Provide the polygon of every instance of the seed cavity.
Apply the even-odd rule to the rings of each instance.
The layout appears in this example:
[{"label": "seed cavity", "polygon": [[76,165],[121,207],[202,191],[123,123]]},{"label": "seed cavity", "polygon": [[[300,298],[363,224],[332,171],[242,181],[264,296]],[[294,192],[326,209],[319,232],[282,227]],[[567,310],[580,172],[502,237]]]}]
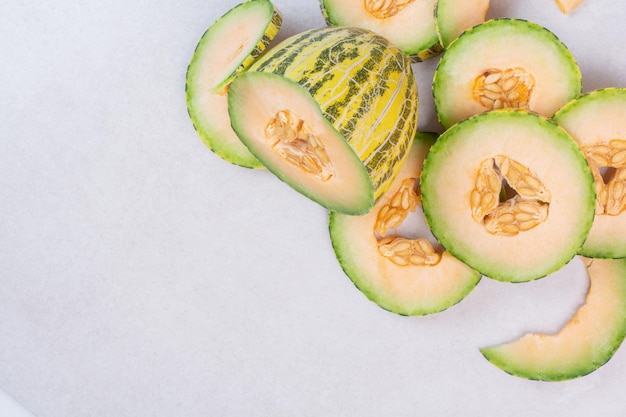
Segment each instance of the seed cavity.
[{"label": "seed cavity", "polygon": [[441,259],[441,254],[437,253],[430,241],[424,238],[410,239],[394,235],[387,236],[388,230],[398,228],[404,221],[410,212],[414,212],[421,203],[417,178],[408,178],[403,180],[400,186],[391,197],[387,203],[382,206],[378,213],[374,226],[374,231],[378,241],[378,250],[380,254],[398,266],[429,266],[436,265]]},{"label": "seed cavity", "polygon": [[324,182],[328,181],[334,176],[335,168],[327,153],[323,142],[315,135],[305,121],[289,110],[280,110],[267,124],[264,131],[266,141],[278,155],[288,162],[298,167],[308,174],[312,175]]},{"label": "seed cavity", "polygon": [[[583,146],[582,149],[587,159],[593,175],[596,194],[596,214],[617,216],[626,210],[626,140],[614,139],[604,143]],[[608,174],[602,175],[602,171],[608,172]]]},{"label": "seed cavity", "polygon": [[472,92],[474,100],[488,110],[503,108],[528,108],[531,94],[535,84],[533,76],[523,68],[519,67],[504,69],[488,69],[475,78]]},{"label": "seed cavity", "polygon": [[416,0],[363,0],[365,10],[374,17],[378,19],[385,19],[394,16],[407,6]]},{"label": "seed cavity", "polygon": [[432,266],[437,264],[441,260],[441,255],[436,252],[430,242],[426,238],[411,239],[395,236],[391,236],[382,239],[378,243],[378,251],[384,257],[389,259],[395,264],[399,266],[407,266],[411,265],[422,266]]},{"label": "seed cavity", "polygon": [[[470,194],[470,205],[472,217],[476,222],[482,224],[490,234],[513,236],[533,228],[546,221],[551,195],[549,191],[537,176],[532,173],[528,167],[513,159],[503,155],[498,155],[492,158],[485,159],[480,165],[474,180],[474,187]],[[506,191],[502,184],[505,180],[509,187],[516,194],[510,198],[506,199]]]}]

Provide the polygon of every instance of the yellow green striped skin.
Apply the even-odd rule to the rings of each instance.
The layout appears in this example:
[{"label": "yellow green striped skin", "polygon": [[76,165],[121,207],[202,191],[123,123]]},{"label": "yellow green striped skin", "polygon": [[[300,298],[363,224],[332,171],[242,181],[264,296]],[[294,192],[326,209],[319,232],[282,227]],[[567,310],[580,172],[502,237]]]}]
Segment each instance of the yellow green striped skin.
[{"label": "yellow green striped skin", "polygon": [[344,137],[368,170],[375,191],[374,196],[377,200],[389,186],[397,174],[407,155],[417,128],[418,106],[418,93],[409,58],[382,37],[364,29],[345,27],[329,27],[310,30],[287,39],[269,51],[251,67],[250,71],[270,72],[284,76],[296,82],[308,90],[319,105],[324,115]]}]

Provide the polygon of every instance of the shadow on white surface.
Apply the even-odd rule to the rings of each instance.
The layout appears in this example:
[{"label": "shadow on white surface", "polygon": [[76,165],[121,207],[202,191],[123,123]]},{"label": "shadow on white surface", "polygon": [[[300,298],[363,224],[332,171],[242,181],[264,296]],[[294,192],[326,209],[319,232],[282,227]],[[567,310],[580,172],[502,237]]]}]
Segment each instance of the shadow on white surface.
[{"label": "shadow on white surface", "polygon": [[24,408],[4,391],[0,390],[0,417],[33,417],[35,416]]}]

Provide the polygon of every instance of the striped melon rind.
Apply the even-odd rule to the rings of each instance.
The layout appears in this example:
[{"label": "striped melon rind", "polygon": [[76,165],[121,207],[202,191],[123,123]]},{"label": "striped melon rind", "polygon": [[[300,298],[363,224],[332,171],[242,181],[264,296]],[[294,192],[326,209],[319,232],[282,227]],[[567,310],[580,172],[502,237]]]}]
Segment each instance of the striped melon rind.
[{"label": "striped melon rind", "polygon": [[613,197],[615,203],[621,202],[622,211],[618,214],[608,214],[602,210],[596,212],[595,219],[585,243],[579,252],[583,256],[598,258],[621,258],[626,257],[626,101],[626,88],[607,88],[590,92],[569,102],[554,115],[553,119],[567,130],[583,149],[591,146],[602,145],[608,145],[615,140],[621,142],[621,148],[613,151],[614,156],[609,156],[606,164],[597,166],[601,169],[609,166],[616,170],[612,175],[613,189],[603,186],[604,191],[598,190],[598,195],[602,192],[610,193]]},{"label": "striped melon rind", "polygon": [[436,29],[440,42],[444,49],[464,31],[484,21],[489,8],[490,0],[437,0],[435,12]]},{"label": "striped melon rind", "polygon": [[534,380],[553,381],[569,380],[589,374],[607,363],[619,348],[626,334],[626,259],[611,260],[607,259],[586,259],[590,284],[585,303],[565,326],[557,334],[527,334],[514,341],[481,349],[481,353],[493,364],[506,372],[516,376]]},{"label": "striped melon rind", "polygon": [[[373,191],[373,198],[368,204],[331,209],[352,214],[362,214],[368,211],[393,181],[407,155],[417,128],[418,104],[418,92],[410,61],[402,52],[379,35],[365,29],[346,27],[327,27],[307,31],[287,39],[269,51],[254,64],[247,73],[237,78],[230,87],[232,91],[239,78],[257,72],[281,76],[302,86],[311,96],[313,103],[347,143],[364,166],[369,176],[369,186]],[[261,137],[264,126],[257,126],[256,139],[242,131],[245,124],[246,112],[251,110],[231,101],[229,91],[230,115],[242,121],[238,126],[232,125],[240,138],[266,167],[276,174],[285,164],[277,164],[267,160],[259,149],[255,149],[254,143],[264,143]],[[264,111],[276,105],[288,110],[291,104],[288,96],[260,96],[257,110]],[[313,192],[305,190],[295,181],[286,181],[300,192],[317,201]]]},{"label": "striped melon rind", "polygon": [[187,69],[185,89],[187,109],[195,130],[205,145],[221,158],[233,164],[248,168],[263,168],[262,164],[254,157],[240,141],[231,128],[227,107],[226,91],[229,84],[238,75],[245,71],[263,52],[277,34],[282,24],[282,15],[269,0],[248,0],[232,8],[206,30],[197,45]]},{"label": "striped melon rind", "polygon": [[[434,16],[434,12],[436,0],[417,0],[405,2],[366,0],[320,0],[320,5],[323,17],[327,24],[333,26],[348,26],[365,28],[381,35],[386,38],[400,49],[415,62],[425,61],[438,55],[443,51],[437,34]],[[368,3],[379,12],[374,14],[367,7]],[[385,8],[391,13],[385,14]],[[398,8],[397,3],[403,3]]]},{"label": "striped melon rind", "polygon": [[[422,204],[426,219],[435,237],[453,255],[484,275],[500,281],[521,282],[541,278],[559,269],[574,257],[584,243],[594,218],[595,194],[591,171],[580,148],[564,129],[549,119],[526,111],[509,109],[488,112],[468,118],[445,131],[431,149],[424,163],[421,180]],[[516,235],[496,234],[489,231],[484,222],[475,220],[470,202],[478,183],[478,173],[482,163],[501,154],[519,163],[544,185],[550,195],[546,219],[528,230],[522,229]]]},{"label": "striped melon rind", "polygon": [[[538,24],[520,19],[500,18],[486,21],[465,31],[449,45],[439,62],[433,78],[432,88],[437,116],[444,128],[448,128],[455,123],[473,115],[501,107],[521,107],[550,118],[564,104],[582,93],[582,76],[576,61],[567,47],[549,30]],[[508,98],[512,102],[507,104],[506,99],[492,100],[491,104],[481,103],[478,92],[487,94],[482,87],[476,88],[480,79],[493,71],[507,71],[507,69],[521,73],[514,79],[523,80],[522,76],[532,80],[528,100]],[[493,84],[502,87],[501,81]]]},{"label": "striped melon rind", "polygon": [[[374,229],[379,212],[394,196],[404,180],[412,178],[419,179],[422,164],[426,154],[431,145],[437,138],[436,134],[419,132],[416,137],[408,158],[392,185],[369,213],[362,216],[348,216],[333,212],[329,212],[329,229],[331,241],[338,261],[344,271],[358,289],[369,299],[384,309],[402,315],[410,316],[433,314],[444,310],[456,304],[466,297],[475,287],[481,278],[480,274],[473,270],[444,251],[437,265],[411,265],[401,266],[382,256],[378,249],[379,239],[375,234]],[[396,230],[395,235],[402,235]]]}]

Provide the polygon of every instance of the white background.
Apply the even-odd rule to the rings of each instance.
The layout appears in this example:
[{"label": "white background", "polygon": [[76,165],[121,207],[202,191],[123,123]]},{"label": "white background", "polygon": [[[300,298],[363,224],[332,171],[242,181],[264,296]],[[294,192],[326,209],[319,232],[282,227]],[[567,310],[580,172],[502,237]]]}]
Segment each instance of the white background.
[{"label": "white background", "polygon": [[[552,332],[563,326],[583,301],[589,283],[578,260],[553,276],[527,284],[504,284],[485,278],[465,300],[445,312],[431,316],[407,318],[384,311],[366,299],[345,276],[336,261],[328,237],[325,211],[290,189],[268,173],[231,166],[211,153],[199,140],[186,113],[184,93],[185,71],[196,43],[209,25],[238,2],[234,0],[44,2],[3,0],[0,25],[0,388],[39,417],[103,416],[461,416],[617,416],[626,411],[626,348],[622,347],[607,365],[586,377],[563,383],[533,382],[510,376],[485,361],[478,348],[516,338],[527,331]],[[625,29],[626,4],[619,0],[586,0],[574,13],[564,17],[552,0],[493,0],[489,17],[520,17],[545,25],[564,41],[581,65],[585,91],[611,86],[626,87]],[[323,24],[317,0],[275,0],[285,19],[280,38]],[[437,61],[414,65],[421,96],[420,129],[441,131],[433,111],[430,84]]]}]

